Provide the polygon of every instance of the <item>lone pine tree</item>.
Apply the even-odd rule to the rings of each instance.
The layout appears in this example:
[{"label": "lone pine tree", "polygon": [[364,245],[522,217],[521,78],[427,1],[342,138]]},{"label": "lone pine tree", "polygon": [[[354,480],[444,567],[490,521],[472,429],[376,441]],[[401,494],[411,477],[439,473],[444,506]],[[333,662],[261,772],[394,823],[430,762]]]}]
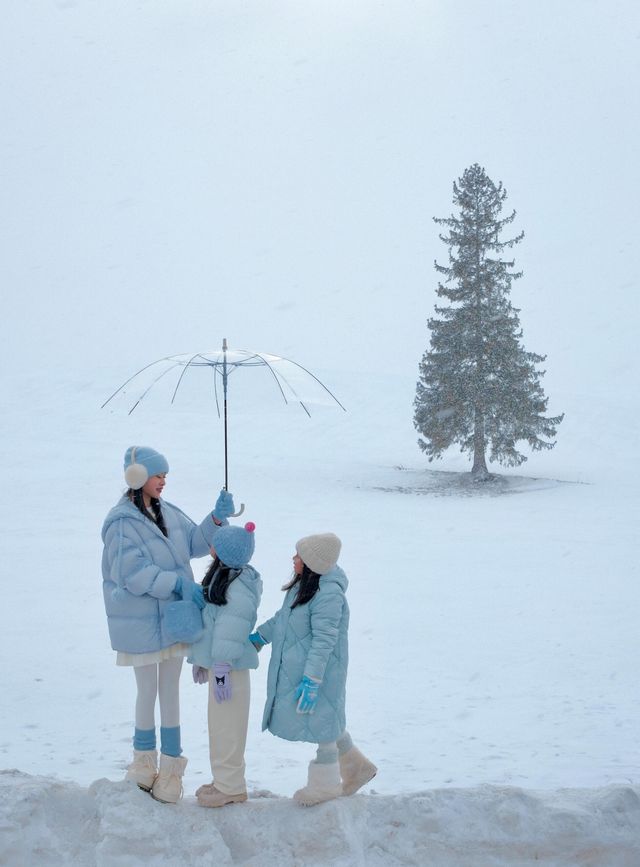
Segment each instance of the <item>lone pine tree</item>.
[{"label": "lone pine tree", "polygon": [[450,306],[435,306],[436,317],[429,319],[430,346],[420,362],[415,401],[414,425],[420,434],[419,445],[431,461],[455,443],[473,455],[472,476],[477,480],[489,479],[485,456],[506,466],[518,466],[527,458],[516,449],[516,443],[525,440],[533,450],[551,449],[556,444],[541,438],[553,438],[564,415],[544,417],[548,401],[540,384],[544,372],[534,367],[547,357],[525,351],[520,341],[522,336],[517,309],[512,307],[509,297],[512,281],[523,275],[513,271],[514,261],[501,260],[500,253],[520,242],[525,233],[500,241],[502,230],[515,219],[515,211],[501,219],[502,206],[507,194],[500,183],[496,186],[479,165],[474,163],[453,186],[453,203],[459,207],[459,216],[433,219],[449,230],[439,238],[449,247],[449,266],[434,265],[446,279],[438,284],[437,295],[450,301]]}]

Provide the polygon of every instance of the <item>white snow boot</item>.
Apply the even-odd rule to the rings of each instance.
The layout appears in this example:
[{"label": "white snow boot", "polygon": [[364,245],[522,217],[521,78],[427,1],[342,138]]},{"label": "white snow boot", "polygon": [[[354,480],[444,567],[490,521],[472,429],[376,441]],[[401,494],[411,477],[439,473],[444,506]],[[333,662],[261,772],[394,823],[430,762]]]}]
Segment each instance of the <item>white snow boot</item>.
[{"label": "white snow boot", "polygon": [[353,794],[372,779],[377,774],[377,767],[371,762],[355,747],[351,747],[346,753],[339,757],[340,775],[342,779],[342,794],[346,796]]},{"label": "white snow boot", "polygon": [[188,760],[183,757],[175,757],[166,755],[161,753],[159,771],[151,790],[151,794],[153,798],[164,803],[176,803],[183,795],[182,779]]},{"label": "white snow boot", "polygon": [[147,792],[151,790],[158,773],[157,764],[157,750],[148,750],[140,751],[134,749],[134,757],[133,761],[127,768],[126,780],[134,781],[140,788]]},{"label": "white snow boot", "polygon": [[307,786],[295,792],[293,797],[296,802],[303,806],[312,806],[331,799],[339,797],[342,793],[342,788],[340,780],[339,766],[337,762],[326,764],[313,761],[309,763]]}]

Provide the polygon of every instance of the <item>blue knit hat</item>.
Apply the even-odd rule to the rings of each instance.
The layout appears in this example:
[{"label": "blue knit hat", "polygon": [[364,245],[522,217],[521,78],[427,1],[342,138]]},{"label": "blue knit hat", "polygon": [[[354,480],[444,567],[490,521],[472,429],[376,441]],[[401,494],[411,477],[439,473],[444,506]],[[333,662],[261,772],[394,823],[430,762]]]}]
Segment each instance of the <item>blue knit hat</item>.
[{"label": "blue knit hat", "polygon": [[169,472],[168,462],[164,456],[150,447],[138,446],[132,446],[127,449],[124,458],[124,469],[125,481],[131,489],[136,490],[142,488],[148,479],[153,476]]},{"label": "blue knit hat", "polygon": [[254,534],[255,526],[254,522],[247,522],[244,527],[234,526],[224,526],[215,533],[213,540],[213,547],[220,561],[231,568],[240,568],[248,564],[254,552],[255,546]]}]

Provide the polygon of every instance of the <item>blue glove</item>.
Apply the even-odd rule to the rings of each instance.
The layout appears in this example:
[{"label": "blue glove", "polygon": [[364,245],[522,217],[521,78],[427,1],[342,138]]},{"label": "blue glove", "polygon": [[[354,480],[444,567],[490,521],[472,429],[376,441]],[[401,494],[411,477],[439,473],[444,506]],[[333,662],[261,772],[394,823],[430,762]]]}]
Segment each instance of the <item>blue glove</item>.
[{"label": "blue glove", "polygon": [[296,710],[299,714],[307,713],[311,714],[315,712],[315,708],[318,698],[318,690],[321,683],[306,676],[304,676],[295,693],[295,697],[299,699]]},{"label": "blue glove", "polygon": [[230,663],[214,663],[213,669],[214,675],[213,687],[214,691],[214,696],[217,703],[221,703],[231,699],[232,691],[229,675],[231,670]]},{"label": "blue glove", "polygon": [[176,581],[173,592],[182,597],[183,579],[181,575],[178,575]]},{"label": "blue glove", "polygon": [[221,521],[226,519],[233,515],[235,508],[232,494],[224,489],[222,489],[216,502],[213,512],[215,518]]},{"label": "blue glove", "polygon": [[203,589],[201,585],[194,582],[191,586],[191,599],[201,610],[205,608],[206,604],[204,597],[204,593]]},{"label": "blue glove", "polygon": [[203,684],[208,682],[209,678],[209,671],[205,668],[196,664],[193,664],[192,669],[192,675],[194,683],[199,684]]},{"label": "blue glove", "polygon": [[265,646],[267,642],[266,642],[258,631],[257,631],[249,635],[249,639],[258,652]]}]

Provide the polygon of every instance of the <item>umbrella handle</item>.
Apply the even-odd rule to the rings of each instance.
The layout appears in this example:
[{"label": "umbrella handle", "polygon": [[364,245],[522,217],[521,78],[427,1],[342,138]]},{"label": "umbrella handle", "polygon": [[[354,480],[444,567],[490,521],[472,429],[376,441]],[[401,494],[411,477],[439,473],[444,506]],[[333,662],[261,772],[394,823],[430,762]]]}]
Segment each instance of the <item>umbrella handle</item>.
[{"label": "umbrella handle", "polygon": [[245,505],[246,504],[242,503],[240,505],[240,509],[236,512],[230,515],[230,517],[238,517],[243,514],[243,513],[245,509]]}]

